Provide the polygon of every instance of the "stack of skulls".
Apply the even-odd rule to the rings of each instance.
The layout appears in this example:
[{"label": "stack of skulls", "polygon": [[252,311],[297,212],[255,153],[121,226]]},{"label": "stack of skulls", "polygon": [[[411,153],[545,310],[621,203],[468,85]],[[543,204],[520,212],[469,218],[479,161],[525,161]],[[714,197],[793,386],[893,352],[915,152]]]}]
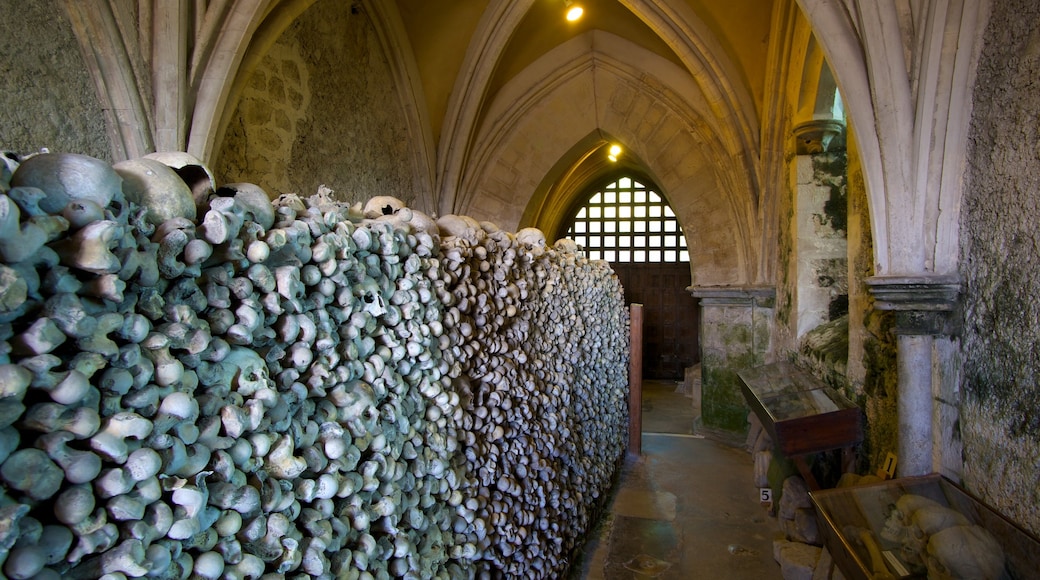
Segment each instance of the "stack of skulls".
[{"label": "stack of skulls", "polygon": [[628,322],[619,284],[607,265],[588,261],[567,241],[550,248],[537,230],[512,234],[461,216],[428,217],[391,198],[374,198],[364,208],[335,202],[326,189],[307,199],[289,194],[273,200],[254,184],[215,186],[207,168],[186,154],[158,154],[110,166],[87,156],[45,153],[22,159],[5,158],[0,208],[0,557],[9,578],[262,578],[378,578],[555,577],[563,571],[626,447]]}]

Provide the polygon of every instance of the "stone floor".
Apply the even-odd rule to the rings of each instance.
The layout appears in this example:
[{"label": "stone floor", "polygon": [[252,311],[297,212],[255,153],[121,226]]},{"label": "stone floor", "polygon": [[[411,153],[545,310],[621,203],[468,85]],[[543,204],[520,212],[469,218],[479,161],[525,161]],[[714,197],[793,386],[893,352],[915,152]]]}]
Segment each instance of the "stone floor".
[{"label": "stone floor", "polygon": [[699,430],[692,399],[678,391],[675,381],[644,381],[642,455],[628,457],[608,508],[588,540],[572,580],[617,580],[640,579],[683,580],[703,578],[716,580],[781,579],[780,567],[773,559],[773,538],[782,537],[776,522],[758,502],[758,491],[752,484],[752,458],[740,442]]}]

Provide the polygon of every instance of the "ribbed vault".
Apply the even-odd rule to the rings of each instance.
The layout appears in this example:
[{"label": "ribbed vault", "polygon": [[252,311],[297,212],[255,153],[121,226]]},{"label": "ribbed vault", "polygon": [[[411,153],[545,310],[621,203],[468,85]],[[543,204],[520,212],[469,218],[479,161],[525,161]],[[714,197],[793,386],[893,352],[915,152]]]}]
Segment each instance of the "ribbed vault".
[{"label": "ribbed vault", "polygon": [[[594,168],[603,158],[593,154],[612,137],[626,149],[625,157],[638,169],[652,176],[669,197],[687,235],[694,279],[697,284],[741,284],[753,280],[756,249],[755,205],[743,165],[705,122],[707,103],[692,80],[673,64],[613,35],[597,32],[578,37],[552,51],[507,85],[490,108],[483,130],[476,138],[475,157],[459,191],[463,194],[456,206],[464,213],[480,218],[495,219],[507,229],[519,226],[529,205],[543,209],[529,213],[530,221],[552,232],[566,208],[588,183],[600,175]],[[567,176],[567,181],[546,183],[546,176]]]}]

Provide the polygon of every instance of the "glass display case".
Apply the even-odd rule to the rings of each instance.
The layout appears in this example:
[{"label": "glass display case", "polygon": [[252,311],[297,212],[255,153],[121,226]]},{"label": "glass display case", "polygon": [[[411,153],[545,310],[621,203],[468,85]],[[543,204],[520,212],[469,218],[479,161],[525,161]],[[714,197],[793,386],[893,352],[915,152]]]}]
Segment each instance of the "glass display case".
[{"label": "glass display case", "polygon": [[896,479],[868,485],[810,492],[825,543],[837,565],[847,579],[926,578],[930,580],[962,578],[1021,580],[1040,577],[1040,542],[1033,536],[955,484],[937,474],[926,476]]},{"label": "glass display case", "polygon": [[861,410],[843,395],[804,370],[789,362],[779,362],[739,371],[742,392],[749,406],[759,419],[781,453],[793,460],[809,487],[814,490],[819,487],[804,458],[811,454],[842,448],[846,468],[854,463],[854,448],[863,438]]}]

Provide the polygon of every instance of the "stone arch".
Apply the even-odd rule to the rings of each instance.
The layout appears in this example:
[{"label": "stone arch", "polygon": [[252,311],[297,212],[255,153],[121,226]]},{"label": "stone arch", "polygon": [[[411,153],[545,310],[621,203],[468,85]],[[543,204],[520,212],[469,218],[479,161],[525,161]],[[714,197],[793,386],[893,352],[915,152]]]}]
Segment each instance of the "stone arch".
[{"label": "stone arch", "polygon": [[[760,166],[757,161],[758,121],[750,94],[742,85],[733,82],[739,75],[707,26],[687,6],[673,6],[659,0],[620,0],[622,4],[660,36],[680,58],[685,69],[681,74],[691,80],[692,93],[701,98],[710,113],[700,117],[703,123],[711,126],[718,140],[728,152],[728,158],[744,166],[737,186],[749,192],[757,204]],[[437,169],[437,191],[442,213],[460,212],[465,204],[456,199],[457,193],[465,191],[464,177],[471,172],[472,156],[482,150],[474,145],[480,119],[485,117],[485,90],[513,30],[517,27],[534,0],[519,0],[502,5],[491,4],[474,35],[453,92],[440,141]]]},{"label": "stone arch", "polygon": [[417,209],[431,213],[438,210],[434,188],[436,155],[427,106],[423,106],[426,101],[413,51],[396,3],[377,0],[362,0],[362,5],[369,14],[394,77],[399,100],[404,111],[410,139],[410,155],[416,180],[421,189],[416,193]]},{"label": "stone arch", "polygon": [[101,108],[105,114],[105,120],[113,161],[119,161],[142,156],[154,150],[154,144],[150,124],[147,86],[134,75],[131,63],[133,59],[125,39],[119,16],[108,3],[92,4],[80,2],[65,2],[70,23],[81,46],[85,62],[95,83]]},{"label": "stone arch", "polygon": [[460,213],[454,193],[461,190],[460,183],[465,165],[473,147],[472,140],[483,103],[486,88],[493,75],[495,67],[513,32],[535,0],[517,0],[512,2],[492,3],[481,19],[467,52],[449,102],[438,151],[436,193],[441,213]]},{"label": "stone arch", "polygon": [[[191,126],[188,150],[205,161],[214,162],[242,94],[252,74],[287,29],[315,4],[317,0],[290,0],[267,6],[263,0],[242,0],[218,13],[216,4],[206,12],[203,30],[205,42],[195,49],[192,86],[197,86],[198,95]],[[425,102],[417,69],[404,25],[395,4],[368,0],[361,0],[359,7],[369,18],[388,63],[409,136],[407,153],[416,186],[416,208],[432,212],[436,207],[433,190],[435,156],[427,111],[421,104]],[[228,21],[222,28],[212,29],[223,20]]]},{"label": "stone arch", "polygon": [[[264,53],[258,47],[269,46],[278,36],[313,0],[299,0],[279,6],[271,19],[269,3],[256,0],[239,0],[229,7],[222,4],[211,6],[204,15],[200,42],[193,54],[191,70],[195,72],[190,86],[196,87],[195,102],[187,144],[187,151],[205,162],[210,162],[218,150],[241,86]],[[267,23],[266,30],[259,30],[265,19]]]},{"label": "stone arch", "polygon": [[704,118],[715,123],[714,128],[729,150],[744,166],[751,193],[757,201],[760,177],[760,164],[756,161],[760,143],[759,119],[750,94],[744,85],[734,81],[741,76],[716,40],[716,36],[688,5],[664,0],[619,0],[664,40],[678,56],[700,90],[706,97],[711,113]]},{"label": "stone arch", "polygon": [[876,273],[881,276],[953,275],[957,268],[962,180],[973,82],[981,35],[990,9],[990,0],[945,2],[929,6],[927,10],[913,11],[894,2],[856,2],[850,5],[822,0],[796,0],[826,54],[846,102],[849,120],[856,134],[856,141],[868,194],[875,251]]},{"label": "stone arch", "polygon": [[[558,163],[569,157],[572,165],[596,150],[609,134],[615,138],[667,194],[684,228],[691,249],[691,272],[696,285],[745,284],[753,280],[757,253],[754,197],[748,186],[746,169],[704,120],[710,112],[708,102],[691,77],[672,63],[618,37],[595,30],[578,37],[553,50],[504,87],[499,96],[488,108],[487,121],[475,140],[478,154],[464,178],[456,210],[512,228],[518,225],[539,188],[544,189],[543,177],[561,169]],[[576,192],[581,188],[571,185],[565,191]],[[588,150],[574,146],[584,142]]]},{"label": "stone arch", "polygon": [[561,158],[557,165],[545,175],[527,205],[518,227],[538,227],[550,238],[557,239],[564,236],[570,215],[588,193],[589,188],[605,181],[607,176],[624,172],[635,175],[654,183],[661,189],[647,164],[631,151],[624,151],[617,163],[609,162],[606,151],[612,143],[620,143],[619,139],[601,130],[596,130],[577,142]]},{"label": "stone arch", "polygon": [[808,40],[802,65],[798,99],[795,112],[795,124],[809,120],[832,119],[836,100],[841,98],[837,94],[837,83],[822,50],[814,35],[810,35]]}]

